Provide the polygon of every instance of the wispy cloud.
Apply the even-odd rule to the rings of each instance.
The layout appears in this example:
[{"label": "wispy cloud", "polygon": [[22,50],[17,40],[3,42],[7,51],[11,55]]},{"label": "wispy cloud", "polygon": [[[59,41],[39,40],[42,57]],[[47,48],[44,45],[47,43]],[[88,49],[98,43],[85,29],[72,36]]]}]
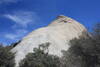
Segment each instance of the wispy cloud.
[{"label": "wispy cloud", "polygon": [[5,14],[4,16],[9,19],[13,21],[17,24],[22,25],[20,26],[27,27],[29,24],[34,23],[35,23],[36,19],[38,18],[35,12],[31,12],[25,11],[27,12],[21,11],[17,11],[19,12],[15,12],[12,14]]},{"label": "wispy cloud", "polygon": [[13,40],[18,40],[22,37],[26,35],[28,32],[28,31],[23,29],[19,29],[18,31],[17,29],[15,33],[9,33],[5,34],[5,38]]},{"label": "wispy cloud", "polygon": [[[12,22],[9,22],[9,23],[14,23],[11,28],[12,28],[13,32],[10,32],[10,33],[6,33],[3,35],[4,38],[7,39],[11,40],[11,41],[17,41],[20,40],[21,38],[24,37],[26,34],[28,34],[30,30],[30,27],[27,26],[33,26],[38,24],[42,24],[40,23],[40,19],[39,16],[37,15],[37,13],[34,12],[31,12],[31,11],[16,11],[12,13],[6,14],[3,15],[3,17],[8,19],[11,20]],[[38,21],[39,21],[39,22]],[[38,22],[38,23],[37,22]],[[32,29],[33,29],[33,28]]]}]

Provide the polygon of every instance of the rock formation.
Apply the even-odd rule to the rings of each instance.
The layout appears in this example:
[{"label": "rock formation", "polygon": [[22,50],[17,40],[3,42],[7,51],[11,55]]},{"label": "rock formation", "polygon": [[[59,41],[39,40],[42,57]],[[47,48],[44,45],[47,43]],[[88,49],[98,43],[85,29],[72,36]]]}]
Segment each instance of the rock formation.
[{"label": "rock formation", "polygon": [[86,28],[81,24],[78,22],[68,17],[61,15],[59,16],[52,22],[48,26],[41,28],[38,29],[32,32],[22,39],[22,41],[15,47],[10,51],[15,52],[16,52],[15,57],[16,67],[18,67],[18,63],[24,58],[26,57],[24,56],[31,52],[33,52],[33,48],[35,48],[39,46],[40,44],[48,42],[52,44],[49,46],[49,54],[57,55],[58,56],[62,56],[62,55],[61,51],[64,50],[68,50],[69,46],[70,48],[69,41],[72,40],[74,38],[80,38],[78,37],[82,35],[82,32],[87,32]]}]

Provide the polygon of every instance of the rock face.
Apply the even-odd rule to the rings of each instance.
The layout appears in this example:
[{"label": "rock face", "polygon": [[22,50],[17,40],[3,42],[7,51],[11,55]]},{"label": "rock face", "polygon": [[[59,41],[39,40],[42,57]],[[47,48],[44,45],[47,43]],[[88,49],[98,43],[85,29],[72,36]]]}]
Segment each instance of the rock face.
[{"label": "rock face", "polygon": [[60,15],[61,16],[59,16],[50,24],[46,27],[41,28],[36,30],[32,32],[22,39],[22,41],[15,47],[10,51],[15,52],[16,52],[15,57],[16,67],[18,67],[18,63],[24,58],[25,58],[25,54],[26,56],[29,52],[33,52],[33,48],[35,48],[39,46],[40,44],[48,42],[52,44],[49,46],[49,54],[57,55],[58,56],[62,56],[61,50],[69,50],[67,49],[71,46],[69,45],[68,45],[70,40],[74,39],[72,38],[77,38],[83,34],[81,33],[85,31],[86,32],[87,32],[86,28],[81,24],[74,20],[68,17]]}]

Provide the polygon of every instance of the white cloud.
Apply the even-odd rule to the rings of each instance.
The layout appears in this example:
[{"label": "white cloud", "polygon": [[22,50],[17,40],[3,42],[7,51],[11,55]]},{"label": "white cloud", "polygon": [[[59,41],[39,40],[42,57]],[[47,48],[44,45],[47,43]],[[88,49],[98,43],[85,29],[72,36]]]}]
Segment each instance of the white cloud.
[{"label": "white cloud", "polygon": [[[36,14],[37,13],[31,12],[25,11],[27,12],[21,11],[17,11],[19,12],[15,12],[12,14],[5,14],[4,16],[9,19],[13,21],[17,24],[22,25],[20,26],[26,27],[30,24],[33,23],[34,24],[38,17]],[[16,26],[16,25],[15,24],[15,26]]]},{"label": "white cloud", "polygon": [[[37,25],[37,24],[40,24],[40,19],[35,12],[30,12],[30,11],[18,11],[11,14],[6,14],[2,16],[7,18],[7,19],[10,19],[11,21],[14,21],[12,23],[14,23],[14,25],[12,25],[12,28],[15,31],[10,33],[7,33],[4,35],[4,37],[11,40],[17,41],[23,37],[24,37],[24,35],[26,35],[29,32],[28,30],[30,29],[28,28],[28,24],[29,26],[33,26],[35,24]],[[39,21],[39,22],[38,22]],[[38,22],[38,23],[37,22]]]},{"label": "white cloud", "polygon": [[16,30],[16,32],[12,34],[12,33],[7,34],[6,33],[5,38],[13,40],[17,40],[24,36],[28,33],[28,31],[23,29],[18,29],[20,30]]}]

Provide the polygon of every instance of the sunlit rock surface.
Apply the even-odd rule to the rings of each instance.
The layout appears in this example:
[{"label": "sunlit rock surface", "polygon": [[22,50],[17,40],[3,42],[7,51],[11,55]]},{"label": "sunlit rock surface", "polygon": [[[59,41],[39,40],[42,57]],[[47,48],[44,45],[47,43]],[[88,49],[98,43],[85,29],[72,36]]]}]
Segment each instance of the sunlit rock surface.
[{"label": "sunlit rock surface", "polygon": [[69,45],[68,45],[70,40],[76,37],[77,38],[83,34],[81,33],[85,31],[86,32],[87,32],[86,28],[81,24],[78,22],[68,17],[61,15],[59,16],[50,24],[46,27],[40,28],[32,32],[22,39],[22,41],[15,47],[10,51],[15,52],[16,52],[15,58],[16,66],[17,67],[18,67],[18,64],[20,61],[21,60],[26,57],[24,56],[26,55],[30,52],[33,52],[33,48],[35,48],[39,46],[39,45],[43,43],[50,42],[51,44],[49,47],[49,54],[57,55],[58,56],[62,56],[62,55],[61,51],[64,50],[69,50],[67,49],[71,46]]}]

